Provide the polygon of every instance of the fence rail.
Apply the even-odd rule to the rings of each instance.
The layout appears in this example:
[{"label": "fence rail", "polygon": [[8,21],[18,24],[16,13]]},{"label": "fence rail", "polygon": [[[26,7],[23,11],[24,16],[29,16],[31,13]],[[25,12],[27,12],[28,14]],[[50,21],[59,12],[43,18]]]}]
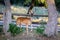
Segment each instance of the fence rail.
[{"label": "fence rail", "polygon": [[[12,15],[23,16],[31,16],[30,14],[22,14],[12,13]],[[35,14],[33,16],[42,17],[48,17],[48,15],[43,15],[45,14],[41,15]],[[60,14],[57,16],[60,17]],[[1,14],[3,15],[3,13],[0,13]]]}]

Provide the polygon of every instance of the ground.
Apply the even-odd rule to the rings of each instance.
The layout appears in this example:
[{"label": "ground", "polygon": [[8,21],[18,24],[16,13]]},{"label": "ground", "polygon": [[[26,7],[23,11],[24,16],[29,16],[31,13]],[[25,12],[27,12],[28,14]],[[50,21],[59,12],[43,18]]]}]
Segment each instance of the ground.
[{"label": "ground", "polygon": [[[18,36],[12,37],[6,40],[60,40],[60,32],[59,35],[56,37],[47,37],[40,35],[36,34],[33,30],[32,33],[30,30],[27,35],[25,30],[23,33],[16,35]],[[5,40],[7,39],[3,36],[5,35],[0,35],[0,40]]]}]

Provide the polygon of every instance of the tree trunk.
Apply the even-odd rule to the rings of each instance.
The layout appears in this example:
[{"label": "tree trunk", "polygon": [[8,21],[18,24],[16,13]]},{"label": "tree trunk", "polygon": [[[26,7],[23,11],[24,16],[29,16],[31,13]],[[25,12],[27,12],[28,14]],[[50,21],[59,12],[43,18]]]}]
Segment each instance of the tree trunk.
[{"label": "tree trunk", "polygon": [[10,4],[10,0],[4,0],[5,4],[5,10],[3,12],[3,30],[6,36],[7,35],[8,37],[8,32],[7,32],[9,28],[9,23],[11,23],[11,9]]},{"label": "tree trunk", "polygon": [[[32,0],[32,1],[27,14],[32,14],[31,12],[33,7],[34,7],[34,4],[35,0]],[[29,13],[29,12],[30,12],[31,13]]]},{"label": "tree trunk", "polygon": [[47,34],[47,36],[52,36],[56,35],[57,29],[57,18],[58,14],[56,9],[54,0],[46,0],[48,7],[48,21],[47,26],[45,30],[45,34]]}]

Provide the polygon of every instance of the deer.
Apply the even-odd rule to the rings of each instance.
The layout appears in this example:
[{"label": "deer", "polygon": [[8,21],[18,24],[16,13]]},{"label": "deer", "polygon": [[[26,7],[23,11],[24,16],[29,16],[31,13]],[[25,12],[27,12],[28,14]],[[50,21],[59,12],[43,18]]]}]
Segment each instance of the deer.
[{"label": "deer", "polygon": [[21,24],[25,23],[24,24],[26,25],[26,30],[28,35],[28,25],[31,25],[31,29],[32,32],[32,27],[31,23],[32,25],[32,23],[33,11],[31,10],[29,10],[28,14],[30,14],[30,17],[18,17],[16,21],[17,26],[18,25],[20,25],[21,28]]},{"label": "deer", "polygon": [[[18,17],[16,21],[16,24],[19,25],[20,25],[20,28],[23,23],[26,25],[26,31],[28,35],[28,25],[31,25],[32,23],[31,18],[29,17]],[[32,29],[31,30],[32,32]]]}]

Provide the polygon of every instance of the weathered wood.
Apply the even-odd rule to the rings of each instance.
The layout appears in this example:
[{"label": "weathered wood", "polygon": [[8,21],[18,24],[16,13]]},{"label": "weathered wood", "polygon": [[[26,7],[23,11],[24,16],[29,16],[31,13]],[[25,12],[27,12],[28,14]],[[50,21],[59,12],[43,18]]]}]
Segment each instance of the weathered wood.
[{"label": "weathered wood", "polygon": [[[13,14],[11,15],[22,16],[26,16],[30,17],[32,15],[28,14],[19,14],[15,13],[17,14]],[[48,15],[39,15],[35,14],[32,16],[39,17],[48,17]]]},{"label": "weathered wood", "polygon": [[[12,15],[21,16],[31,16],[28,14],[22,14],[12,13]],[[35,16],[42,17],[48,17],[48,15],[41,15],[36,14],[32,15],[34,16],[37,17]],[[58,14],[58,17],[60,17],[60,14]],[[4,13],[0,13],[2,16],[3,14]]]},{"label": "weathered wood", "polygon": [[[11,15],[22,16],[31,16],[28,14],[18,14],[16,13]],[[41,17],[48,17],[48,15],[41,15],[35,14],[32,16],[38,17],[36,16]],[[60,17],[60,14],[57,16]]]}]

